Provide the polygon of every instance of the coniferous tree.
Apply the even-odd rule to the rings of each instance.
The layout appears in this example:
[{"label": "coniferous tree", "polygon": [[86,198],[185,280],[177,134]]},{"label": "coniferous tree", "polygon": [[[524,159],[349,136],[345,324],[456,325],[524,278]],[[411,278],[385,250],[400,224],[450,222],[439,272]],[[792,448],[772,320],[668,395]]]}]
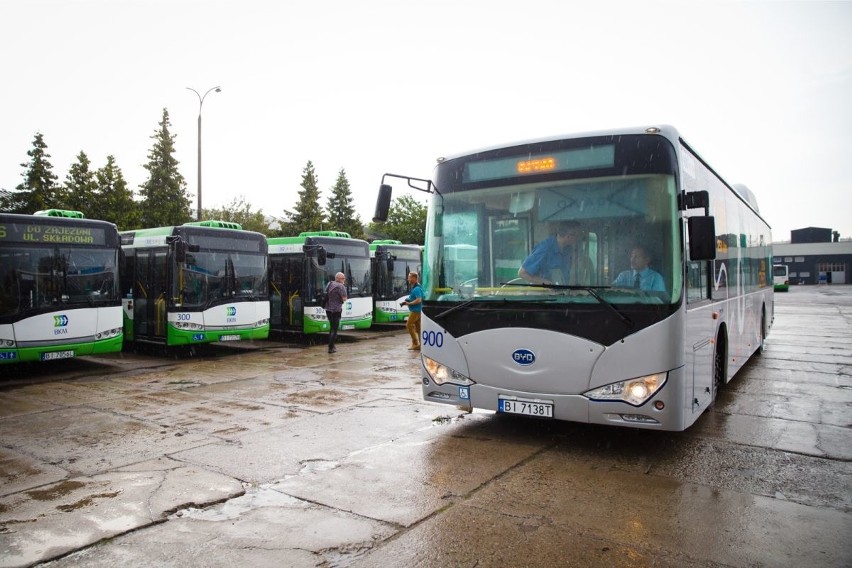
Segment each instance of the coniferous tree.
[{"label": "coniferous tree", "polygon": [[382,236],[382,238],[396,239],[406,244],[416,244],[423,245],[425,241],[425,233],[427,210],[426,206],[417,202],[414,198],[407,194],[391,202],[387,220],[384,224],[370,223],[370,229],[371,233]]},{"label": "coniferous tree", "polygon": [[191,201],[186,191],[186,183],[178,168],[179,163],[174,156],[175,148],[174,143],[176,136],[169,133],[170,124],[168,110],[164,108],[159,128],[151,137],[155,142],[148,156],[149,161],[144,167],[149,173],[149,178],[140,188],[140,197],[141,222],[144,227],[179,225],[191,220]]},{"label": "coniferous tree", "polygon": [[58,178],[52,171],[53,167],[49,160],[50,156],[46,151],[47,146],[41,133],[36,133],[33,142],[33,148],[27,152],[30,161],[19,165],[27,169],[23,174],[24,181],[0,200],[0,208],[9,212],[31,214],[40,210],[63,207],[63,192],[61,186],[57,185]]},{"label": "coniferous tree", "polygon": [[331,190],[331,195],[328,199],[326,209],[329,227],[334,230],[347,232],[354,238],[364,239],[364,231],[362,221],[355,211],[349,182],[346,176],[344,169],[340,169],[337,180]]},{"label": "coniferous tree", "polygon": [[320,202],[320,194],[317,177],[312,162],[308,161],[304,169],[301,186],[302,190],[298,192],[299,200],[296,204],[294,213],[285,209],[285,219],[282,223],[282,235],[287,236],[295,236],[304,231],[318,231],[323,229],[325,218]]},{"label": "coniferous tree", "polygon": [[141,217],[138,205],[133,199],[132,191],[128,188],[127,183],[120,168],[116,165],[114,156],[109,155],[105,166],[96,171],[96,197],[93,201],[88,217],[112,221],[121,230],[141,228]]},{"label": "coniferous tree", "polygon": [[64,188],[66,196],[64,207],[83,212],[86,217],[93,218],[91,210],[95,202],[97,184],[94,173],[90,169],[91,162],[85,152],[81,151],[77,157],[77,162],[72,164],[66,177]]}]

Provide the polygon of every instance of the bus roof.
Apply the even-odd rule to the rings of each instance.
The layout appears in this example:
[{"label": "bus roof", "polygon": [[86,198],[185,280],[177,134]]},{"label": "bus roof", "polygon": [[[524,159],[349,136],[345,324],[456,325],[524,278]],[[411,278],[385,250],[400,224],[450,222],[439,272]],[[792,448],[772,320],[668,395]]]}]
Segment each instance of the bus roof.
[{"label": "bus roof", "polygon": [[585,138],[607,136],[653,134],[662,135],[671,140],[676,141],[681,138],[676,128],[670,125],[654,125],[622,128],[564,134],[497,144],[464,152],[459,152],[443,157],[436,158],[438,163],[483,152],[505,148],[555,141],[566,139]]},{"label": "bus roof", "polygon": [[346,232],[340,231],[329,230],[327,231],[307,231],[299,233],[299,237],[312,237],[316,236],[327,237],[352,238],[350,234]]},{"label": "bus roof", "polygon": [[302,232],[299,236],[281,237],[268,237],[267,240],[270,254],[279,254],[302,253],[304,244],[315,244],[332,245],[339,244],[343,246],[362,246],[364,250],[364,255],[368,254],[369,246],[367,242],[361,239],[355,239],[350,237],[348,233],[336,231],[321,231],[319,232]]},{"label": "bus roof", "polygon": [[231,223],[237,227],[221,225],[229,225],[229,222],[216,222],[221,224],[207,224],[203,221],[186,223],[182,225],[178,225],[120,231],[122,246],[138,247],[161,246],[167,245],[166,238],[170,236],[179,234],[192,235],[219,235],[224,232],[238,232],[241,239],[253,239],[266,241],[265,235],[257,232],[242,229],[239,224]]},{"label": "bus roof", "polygon": [[199,226],[217,228],[222,228],[238,230],[242,230],[243,228],[241,224],[234,222],[225,221],[219,220],[205,220],[201,221],[189,222],[183,224],[186,225]]},{"label": "bus roof", "polygon": [[33,215],[39,216],[60,217],[79,219],[85,218],[85,215],[80,211],[71,210],[51,209],[41,210],[34,213]]}]

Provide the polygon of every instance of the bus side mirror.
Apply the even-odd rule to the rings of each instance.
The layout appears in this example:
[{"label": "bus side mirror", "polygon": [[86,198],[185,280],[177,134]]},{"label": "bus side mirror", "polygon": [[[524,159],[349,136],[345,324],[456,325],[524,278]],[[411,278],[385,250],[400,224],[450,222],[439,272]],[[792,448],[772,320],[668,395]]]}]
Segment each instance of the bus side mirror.
[{"label": "bus side mirror", "polygon": [[394,264],[394,260],[392,256],[390,256],[386,259],[387,271],[389,272],[393,272]]},{"label": "bus side mirror", "polygon": [[174,250],[175,252],[175,258],[177,262],[182,263],[186,262],[187,247],[185,241],[179,240],[175,242]]},{"label": "bus side mirror", "polygon": [[387,221],[392,195],[392,186],[385,184],[381,184],[379,189],[373,221],[374,222],[383,222]]},{"label": "bus side mirror", "polygon": [[690,260],[696,261],[707,260],[715,260],[717,248],[716,246],[715,219],[711,216],[697,216],[688,218],[688,226],[689,248]]},{"label": "bus side mirror", "polygon": [[317,259],[318,265],[322,266],[326,264],[327,260],[327,253],[323,246],[319,246],[317,250]]}]

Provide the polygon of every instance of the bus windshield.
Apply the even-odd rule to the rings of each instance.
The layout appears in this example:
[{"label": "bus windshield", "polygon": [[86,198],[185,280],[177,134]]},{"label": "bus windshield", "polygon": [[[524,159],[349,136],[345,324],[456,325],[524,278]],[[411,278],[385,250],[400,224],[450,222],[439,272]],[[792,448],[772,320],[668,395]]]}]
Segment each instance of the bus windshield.
[{"label": "bus windshield", "polygon": [[[333,257],[329,256],[325,265],[320,266],[313,262],[314,269],[317,273],[316,281],[323,289],[327,283],[334,279],[334,275],[338,272],[345,273],[348,298],[361,297],[370,297],[372,293],[370,271],[370,260],[366,248],[358,248],[358,256],[352,257],[336,252]],[[333,248],[328,247],[331,251]]]},{"label": "bus windshield", "polygon": [[670,303],[679,301],[682,288],[680,241],[675,176],[665,173],[644,173],[638,175],[578,178],[527,183],[478,184],[472,189],[442,188],[442,195],[435,197],[427,229],[433,235],[427,248],[429,273],[426,300],[445,302],[474,300],[483,302],[530,301],[550,303],[578,302],[639,303]]},{"label": "bus windshield", "polygon": [[381,289],[377,289],[375,294],[378,299],[396,299],[409,293],[408,274],[412,272],[421,273],[420,249],[416,246],[396,247],[385,244],[377,253],[377,282],[373,285],[378,287],[381,282]]},{"label": "bus windshield", "polygon": [[118,261],[118,250],[105,248],[23,247],[13,251],[3,251],[0,255],[0,317],[18,315],[34,311],[51,310],[57,307],[91,306],[115,302],[118,297],[115,271]]},{"label": "bus windshield", "polygon": [[236,300],[253,300],[265,298],[268,293],[266,262],[266,254],[239,252],[201,251],[188,253],[185,263],[179,263],[178,278],[174,280],[173,297],[180,299],[177,303],[185,307],[202,307],[224,302],[232,302]]}]

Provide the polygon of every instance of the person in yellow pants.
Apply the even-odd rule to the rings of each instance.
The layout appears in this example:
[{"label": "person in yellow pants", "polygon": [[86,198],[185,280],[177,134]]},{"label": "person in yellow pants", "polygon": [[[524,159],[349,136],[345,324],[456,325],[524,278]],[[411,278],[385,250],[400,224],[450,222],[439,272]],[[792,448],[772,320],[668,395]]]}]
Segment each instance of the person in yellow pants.
[{"label": "person in yellow pants", "polygon": [[423,291],[418,281],[418,275],[415,271],[408,274],[408,282],[410,287],[410,295],[401,303],[409,307],[409,315],[406,326],[412,340],[409,350],[420,350],[421,319]]}]

